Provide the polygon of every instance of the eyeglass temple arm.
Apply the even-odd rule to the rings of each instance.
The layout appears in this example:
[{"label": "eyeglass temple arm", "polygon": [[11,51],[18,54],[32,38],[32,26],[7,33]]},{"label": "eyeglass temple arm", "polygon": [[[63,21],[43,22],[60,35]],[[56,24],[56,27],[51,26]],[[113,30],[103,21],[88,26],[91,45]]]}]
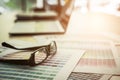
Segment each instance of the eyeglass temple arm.
[{"label": "eyeglass temple arm", "polygon": [[42,46],[37,46],[24,48],[18,48],[14,46],[11,45],[11,44],[4,42],[2,42],[2,46],[7,47],[12,49],[21,50],[33,50],[37,49],[41,47],[44,47],[46,45]]}]

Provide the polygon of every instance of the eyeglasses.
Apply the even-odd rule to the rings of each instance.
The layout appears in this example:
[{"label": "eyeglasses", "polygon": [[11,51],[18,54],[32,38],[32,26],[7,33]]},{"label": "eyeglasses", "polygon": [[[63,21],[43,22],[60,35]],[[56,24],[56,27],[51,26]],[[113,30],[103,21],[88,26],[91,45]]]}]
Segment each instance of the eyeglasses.
[{"label": "eyeglasses", "polygon": [[0,61],[8,62],[22,64],[26,64],[31,66],[38,65],[44,62],[48,57],[48,56],[53,55],[57,52],[57,46],[55,41],[52,41],[50,44],[41,46],[30,47],[26,48],[18,48],[9,44],[5,42],[2,43],[2,46],[7,47],[12,49],[21,50],[23,50],[16,53],[10,54],[9,54],[5,56],[4,55],[1,59],[0,57]]}]

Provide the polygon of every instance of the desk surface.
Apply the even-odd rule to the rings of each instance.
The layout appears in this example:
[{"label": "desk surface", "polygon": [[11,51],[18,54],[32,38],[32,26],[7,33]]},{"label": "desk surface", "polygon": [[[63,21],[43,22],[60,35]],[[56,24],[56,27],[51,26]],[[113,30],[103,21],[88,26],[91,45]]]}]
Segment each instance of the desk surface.
[{"label": "desk surface", "polygon": [[[71,17],[70,22],[68,26],[68,29],[67,34],[72,33],[70,32],[75,33],[80,33],[78,32],[82,33],[81,32],[85,33],[92,32],[112,32],[118,34],[120,34],[120,30],[119,32],[120,28],[119,26],[120,24],[120,17],[114,16],[115,15],[110,15],[102,13],[92,13],[82,14],[78,11],[77,11],[73,12],[73,13]],[[9,33],[10,30],[14,24],[14,20],[16,19],[15,16],[16,15],[12,13],[8,14],[9,13],[5,14],[7,13],[0,15],[0,27],[1,25],[0,30],[0,42],[9,40],[10,39],[17,39],[28,40],[33,41],[34,39],[30,36],[20,36],[10,37],[8,33]]]},{"label": "desk surface", "polygon": [[[114,15],[103,13],[94,12],[90,12],[85,14],[80,14],[82,13],[78,10],[75,10],[72,15],[70,19],[69,26],[68,24],[68,29],[66,33],[78,33],[76,34],[81,33],[92,33],[90,32],[96,33],[107,32],[111,32],[116,34],[120,34],[120,26],[119,28],[120,22],[120,15],[119,17]],[[0,42],[5,41],[11,38],[12,38],[14,37],[9,37],[9,34],[8,34],[10,30],[14,24],[14,20],[16,19],[15,14],[16,13],[4,13],[0,15],[0,27],[1,25],[0,30]],[[22,37],[16,37],[19,38],[24,38]],[[15,36],[14,38],[16,38]]]},{"label": "desk surface", "polygon": [[77,10],[73,12],[69,26],[68,30],[69,34],[71,32],[77,33],[84,32],[82,33],[96,32],[94,33],[98,32],[96,33],[101,32],[111,32],[117,34],[119,34],[120,36],[120,25],[119,27],[120,23],[120,16],[116,16],[111,14],[102,13],[98,12],[89,12],[85,14],[80,14],[82,13],[78,10]]},{"label": "desk surface", "polygon": [[10,36],[9,37],[9,32],[14,25],[14,22],[16,18],[15,15],[17,13],[4,13],[0,15],[0,42],[6,41],[10,39],[19,39],[28,40],[32,40],[31,36],[12,36],[14,37]]}]

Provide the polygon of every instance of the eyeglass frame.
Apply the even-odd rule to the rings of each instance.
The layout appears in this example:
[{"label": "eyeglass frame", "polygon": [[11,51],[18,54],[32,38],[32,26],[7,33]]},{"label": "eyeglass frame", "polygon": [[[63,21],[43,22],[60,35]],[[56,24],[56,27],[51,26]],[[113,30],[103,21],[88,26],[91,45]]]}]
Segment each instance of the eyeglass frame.
[{"label": "eyeglass frame", "polygon": [[[37,47],[22,48],[17,50],[24,50],[25,51],[25,50],[35,50],[33,53],[31,53],[30,58],[27,60],[24,59],[24,60],[15,60],[15,59],[10,59],[10,60],[7,60],[7,59],[0,59],[0,61],[2,61],[2,62],[10,62],[11,63],[17,64],[18,63],[18,64],[26,64],[26,65],[35,66],[35,65],[38,65],[42,63],[48,58],[48,56],[53,55],[57,52],[57,45],[55,41],[52,41],[50,44],[47,45],[43,45],[43,46],[37,46]],[[37,64],[35,63],[35,52],[37,52],[40,48],[44,48],[48,52],[46,53],[46,57],[41,62]],[[50,54],[50,47],[53,42],[55,47],[55,51],[54,54]],[[4,47],[8,47],[8,46],[6,46],[2,44]],[[8,45],[12,46],[12,45],[8,44],[7,42],[6,44],[8,44]],[[15,48],[12,48],[12,49],[15,49]],[[9,47],[10,49],[11,47]],[[38,48],[38,47],[40,47]],[[4,42],[5,43],[5,42]],[[14,47],[14,46],[13,46]],[[36,50],[35,50],[36,49]],[[19,62],[19,63],[18,62]]]}]

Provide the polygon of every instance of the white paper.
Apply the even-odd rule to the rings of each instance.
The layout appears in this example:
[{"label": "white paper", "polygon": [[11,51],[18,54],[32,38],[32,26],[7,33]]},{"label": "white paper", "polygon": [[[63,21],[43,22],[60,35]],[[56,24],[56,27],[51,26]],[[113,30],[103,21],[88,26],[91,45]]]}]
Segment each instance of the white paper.
[{"label": "white paper", "polygon": [[[80,35],[80,38],[72,35],[70,36],[66,35],[62,36],[52,36],[48,35],[50,36],[43,36],[44,39],[51,40],[55,40],[57,43],[59,48],[70,49],[72,49],[81,50],[81,49],[86,51],[85,54],[84,54],[76,67],[73,72],[81,72],[94,73],[111,74],[120,74],[119,64],[119,60],[115,58],[119,57],[117,55],[118,53],[115,46],[111,41],[107,40],[99,39],[101,40],[96,39],[92,38],[94,39],[89,38],[91,39],[84,39],[84,38],[82,39]],[[38,41],[40,37],[41,39],[41,36],[37,36],[35,37]]]},{"label": "white paper", "polygon": [[[48,58],[48,60],[46,60],[43,64],[33,67],[22,65],[9,64],[5,63],[0,63],[0,79],[7,79],[11,80],[16,79],[23,79],[34,80],[38,79],[43,80],[66,80],[69,76],[71,72],[72,72],[82,55],[83,55],[84,51],[85,50],[79,50],[63,49],[58,49],[57,53],[53,56]],[[0,54],[5,51],[3,50],[2,51]],[[7,52],[6,48],[5,50]],[[9,50],[8,51],[9,53]]]}]

